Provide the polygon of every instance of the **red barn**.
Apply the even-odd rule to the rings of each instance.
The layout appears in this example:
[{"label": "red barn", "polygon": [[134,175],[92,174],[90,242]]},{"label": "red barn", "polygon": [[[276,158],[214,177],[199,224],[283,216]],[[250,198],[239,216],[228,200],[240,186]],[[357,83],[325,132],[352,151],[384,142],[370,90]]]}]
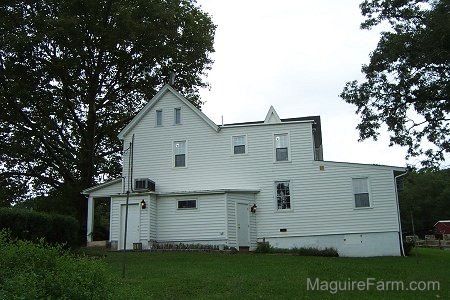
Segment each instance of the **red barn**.
[{"label": "red barn", "polygon": [[450,234],[450,220],[445,220],[443,221],[438,221],[434,226],[435,232],[437,233]]}]

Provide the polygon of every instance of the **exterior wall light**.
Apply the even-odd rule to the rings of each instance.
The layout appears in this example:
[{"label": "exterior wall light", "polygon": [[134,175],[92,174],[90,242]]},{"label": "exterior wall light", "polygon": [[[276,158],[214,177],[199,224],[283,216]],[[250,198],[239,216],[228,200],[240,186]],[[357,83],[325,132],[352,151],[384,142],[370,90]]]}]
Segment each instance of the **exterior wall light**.
[{"label": "exterior wall light", "polygon": [[255,203],[250,209],[250,210],[252,213],[256,213],[256,211],[257,207]]},{"label": "exterior wall light", "polygon": [[146,209],[146,203],[143,199],[140,203],[141,209]]}]

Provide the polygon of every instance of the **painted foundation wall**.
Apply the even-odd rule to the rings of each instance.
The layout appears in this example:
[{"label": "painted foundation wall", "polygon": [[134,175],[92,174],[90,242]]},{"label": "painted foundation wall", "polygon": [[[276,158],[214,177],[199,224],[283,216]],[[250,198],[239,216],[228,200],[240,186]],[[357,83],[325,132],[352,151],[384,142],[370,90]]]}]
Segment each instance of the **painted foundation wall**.
[{"label": "painted foundation wall", "polygon": [[[322,249],[331,247],[337,249],[339,256],[346,257],[360,257],[383,256],[401,256],[399,236],[397,232],[383,232],[381,233],[369,233],[347,234],[328,235],[301,237],[292,237],[288,236],[284,237],[270,238],[265,239],[271,246],[281,248],[291,248],[295,247],[299,248],[304,247],[310,247]],[[262,237],[257,240],[262,242]]]}]

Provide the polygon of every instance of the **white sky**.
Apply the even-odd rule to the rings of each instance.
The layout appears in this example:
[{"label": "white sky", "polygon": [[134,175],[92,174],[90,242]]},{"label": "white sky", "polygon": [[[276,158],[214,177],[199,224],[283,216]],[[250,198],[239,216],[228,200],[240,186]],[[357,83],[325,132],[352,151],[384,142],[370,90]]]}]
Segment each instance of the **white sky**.
[{"label": "white sky", "polygon": [[212,56],[215,61],[207,79],[212,88],[201,92],[202,100],[206,101],[201,110],[217,124],[221,124],[222,115],[225,123],[260,121],[264,119],[269,108],[272,104],[281,118],[289,118],[316,115],[321,115],[324,156],[325,160],[401,166],[406,166],[405,155],[406,149],[395,146],[390,148],[387,133],[382,134],[377,142],[370,140],[358,143],[358,133],[355,128],[360,119],[355,113],[355,106],[345,103],[339,96],[347,80],[362,79],[361,65],[369,62],[369,53],[374,50],[379,39],[379,32],[359,29],[362,18],[358,4],[363,0],[317,0],[313,1],[299,0],[196,0],[203,10],[209,13],[217,27],[215,38],[215,52]]}]

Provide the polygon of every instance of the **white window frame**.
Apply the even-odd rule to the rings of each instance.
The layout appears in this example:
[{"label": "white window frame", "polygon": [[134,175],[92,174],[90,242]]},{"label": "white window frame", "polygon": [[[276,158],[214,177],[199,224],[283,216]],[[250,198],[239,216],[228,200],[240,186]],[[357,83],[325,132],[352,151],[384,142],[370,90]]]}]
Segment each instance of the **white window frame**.
[{"label": "white window frame", "polygon": [[[366,176],[362,176],[360,177],[352,177],[351,179],[352,197],[353,205],[354,209],[358,210],[363,209],[369,209],[373,207],[372,202],[372,196],[370,182],[370,178]],[[355,190],[355,186],[354,181],[357,180],[362,180],[360,179],[365,179],[366,181],[367,192],[368,196],[369,206],[361,206],[357,207],[356,205],[356,201],[355,194],[356,196]],[[360,193],[358,194],[362,194],[364,193]]]},{"label": "white window frame", "polygon": [[[231,138],[231,154],[234,155],[238,156],[242,155],[246,155],[248,152],[248,141],[246,133],[241,135],[233,135]],[[245,149],[244,153],[236,153],[234,152],[235,146],[238,146],[242,144],[236,145],[235,144],[233,139],[239,137],[244,137],[245,142],[244,142],[243,146],[244,144]]]},{"label": "white window frame", "polygon": [[[187,140],[176,140],[178,141],[173,141],[173,151],[172,156],[173,162],[172,164],[173,168],[180,169],[185,168],[187,167],[188,155],[188,144]],[[184,143],[185,149],[184,153],[185,157],[184,166],[176,166],[176,144],[178,143]]]},{"label": "white window frame", "polygon": [[[290,134],[289,132],[285,132],[283,133],[274,133],[273,136],[273,157],[274,163],[282,163],[291,162],[291,153],[290,138]],[[286,160],[277,160],[277,151],[276,142],[277,144],[276,138],[279,136],[286,136],[287,138],[287,151],[288,159]]]},{"label": "white window frame", "polygon": [[[175,108],[174,109],[174,125],[178,125],[182,124],[182,112],[181,107],[177,107]],[[177,120],[177,112],[179,112],[179,119],[177,123]]]},{"label": "white window frame", "polygon": [[[188,210],[198,210],[199,208],[199,204],[198,199],[188,198],[190,199],[177,199],[176,202],[176,210],[184,211]],[[182,201],[195,201],[195,207],[192,207],[180,208],[178,203]]]},{"label": "white window frame", "polygon": [[[274,182],[274,186],[273,186],[275,205],[275,210],[278,212],[286,212],[293,211],[292,191],[292,181],[290,180],[279,180]],[[278,184],[280,184],[281,183],[288,184],[289,188],[289,208],[279,208],[278,205]]]},{"label": "white window frame", "polygon": [[[161,109],[157,109],[156,112],[156,126],[159,127],[163,126],[163,110]],[[158,122],[159,120],[158,116],[160,115],[160,123]]]}]

